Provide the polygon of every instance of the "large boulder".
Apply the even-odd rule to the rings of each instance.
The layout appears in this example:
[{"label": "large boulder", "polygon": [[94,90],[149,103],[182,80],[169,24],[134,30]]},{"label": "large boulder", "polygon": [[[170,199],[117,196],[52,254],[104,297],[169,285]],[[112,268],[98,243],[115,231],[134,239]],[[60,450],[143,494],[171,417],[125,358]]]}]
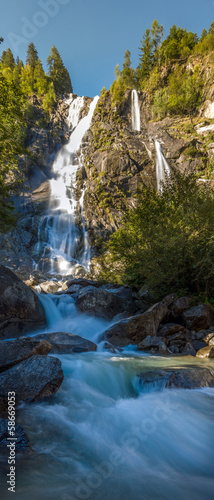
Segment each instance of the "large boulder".
[{"label": "large boulder", "polygon": [[177,298],[173,304],[171,311],[171,316],[173,320],[181,320],[182,318],[183,313],[188,309],[190,308],[191,302],[191,297],[186,296],[184,297]]},{"label": "large boulder", "polygon": [[0,266],[0,338],[3,339],[20,336],[26,333],[39,328],[40,327],[46,325],[45,313],[42,305],[37,295],[29,288],[10,270],[1,265]]},{"label": "large boulder", "polygon": [[158,331],[158,336],[163,337],[168,337],[178,332],[180,332],[184,334],[186,333],[186,328],[179,324],[171,323],[166,323],[165,325],[161,327]]},{"label": "large boulder", "polygon": [[150,386],[152,386],[160,389],[165,387],[168,388],[174,388],[193,389],[201,387],[214,387],[214,373],[210,369],[206,368],[196,367],[198,368],[191,368],[169,369],[159,369],[152,371],[140,373],[138,376],[140,385],[144,386],[146,390]]},{"label": "large boulder", "polygon": [[34,340],[34,338],[23,338],[10,341],[0,341],[0,372],[4,371],[32,356],[37,355],[46,355],[52,350],[52,345],[46,340]]},{"label": "large boulder", "polygon": [[186,326],[188,329],[197,331],[204,328],[205,329],[209,328],[210,326],[214,325],[214,310],[209,306],[205,304],[195,306],[185,311],[183,314],[184,319]]},{"label": "large boulder", "polygon": [[144,313],[133,316],[129,318],[116,323],[104,332],[104,339],[108,341],[114,345],[122,347],[131,344],[138,344],[148,336],[157,336],[157,331],[160,324],[168,313],[169,312],[168,307],[174,300],[175,296],[172,294],[166,297],[160,302],[154,305]]},{"label": "large boulder", "polygon": [[97,345],[90,341],[79,336],[72,334],[60,332],[55,332],[57,333],[39,334],[33,337],[35,339],[39,342],[40,341],[46,341],[51,347],[51,353],[58,354],[73,353],[71,352],[78,353],[92,351],[97,351]]},{"label": "large boulder", "polygon": [[[17,423],[15,423],[15,429],[14,434],[16,438],[15,445],[16,453],[30,453],[32,450],[29,440],[27,436],[21,426]],[[8,434],[9,421],[6,419],[0,418],[0,450],[1,454],[2,452],[8,455],[8,446],[7,446],[9,442],[7,438],[10,437]]]},{"label": "large boulder", "polygon": [[120,286],[105,285],[98,288],[94,286],[87,286],[83,288],[79,293],[78,298],[76,302],[76,306],[79,311],[96,316],[111,319],[119,313],[126,311],[130,313],[134,313],[136,311],[136,307],[132,295],[132,291],[130,287]]},{"label": "large boulder", "polygon": [[29,402],[36,400],[41,400],[56,393],[61,385],[64,377],[60,360],[54,357],[48,357],[40,355],[36,355],[31,357],[8,370],[0,374],[0,396],[3,400],[7,399],[8,391],[14,391],[16,395],[16,402],[22,401]]}]

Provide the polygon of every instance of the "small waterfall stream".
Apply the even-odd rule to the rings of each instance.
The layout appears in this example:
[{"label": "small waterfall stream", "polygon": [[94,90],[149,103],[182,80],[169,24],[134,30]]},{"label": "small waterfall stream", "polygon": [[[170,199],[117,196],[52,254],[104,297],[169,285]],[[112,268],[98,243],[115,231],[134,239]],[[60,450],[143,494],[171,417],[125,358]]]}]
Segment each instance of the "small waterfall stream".
[{"label": "small waterfall stream", "polygon": [[141,127],[140,126],[140,110],[139,103],[138,94],[136,90],[132,90],[131,97],[131,110],[132,126],[132,130],[140,132]]},{"label": "small waterfall stream", "polygon": [[66,275],[70,273],[75,264],[79,264],[88,270],[90,265],[90,252],[83,211],[83,207],[84,189],[79,200],[77,200],[76,191],[76,176],[78,168],[82,166],[83,156],[81,153],[78,158],[76,153],[80,150],[83,137],[89,128],[97,102],[99,98],[97,95],[90,104],[88,115],[83,118],[79,121],[79,115],[84,103],[84,97],[71,98],[68,120],[69,125],[72,129],[72,131],[69,142],[61,148],[53,164],[52,169],[53,178],[50,181],[50,199],[48,211],[41,220],[38,232],[39,241],[37,246],[38,266],[40,270],[53,274],[58,273]]},{"label": "small waterfall stream", "polygon": [[164,184],[166,180],[166,176],[170,178],[170,168],[164,156],[161,144],[156,140],[155,139],[156,156],[157,154],[156,163],[156,170],[157,188],[159,192],[162,192],[163,184]]}]

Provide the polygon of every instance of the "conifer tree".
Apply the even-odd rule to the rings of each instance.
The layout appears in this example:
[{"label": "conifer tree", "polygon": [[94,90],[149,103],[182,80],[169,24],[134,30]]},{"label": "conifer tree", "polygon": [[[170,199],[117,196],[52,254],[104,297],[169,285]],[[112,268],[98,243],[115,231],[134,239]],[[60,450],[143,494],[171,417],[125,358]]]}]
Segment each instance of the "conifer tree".
[{"label": "conifer tree", "polygon": [[26,64],[30,64],[29,65],[33,70],[35,67],[36,63],[38,59],[38,54],[36,49],[33,43],[34,42],[31,42],[28,47],[26,60]]},{"label": "conifer tree", "polygon": [[15,61],[12,52],[10,48],[8,48],[7,51],[3,51],[1,58],[1,62],[4,68],[8,68],[13,69],[15,66]]},{"label": "conifer tree", "polygon": [[59,53],[55,46],[53,45],[51,49],[50,54],[47,59],[47,63],[49,71],[49,76],[54,85],[54,89],[56,93],[64,94],[73,92],[72,86],[69,74],[63,63],[63,62]]},{"label": "conifer tree", "polygon": [[141,42],[141,47],[139,47],[140,53],[140,60],[138,68],[138,76],[140,80],[142,80],[148,77],[152,67],[152,42],[149,29],[147,29],[145,33]]}]

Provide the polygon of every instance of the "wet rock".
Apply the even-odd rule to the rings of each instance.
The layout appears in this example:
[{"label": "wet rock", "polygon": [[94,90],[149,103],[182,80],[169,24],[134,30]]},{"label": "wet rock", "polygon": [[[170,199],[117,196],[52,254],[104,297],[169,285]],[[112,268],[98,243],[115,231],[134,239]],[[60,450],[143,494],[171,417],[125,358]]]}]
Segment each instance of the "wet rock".
[{"label": "wet rock", "polygon": [[12,341],[0,341],[0,372],[4,371],[32,356],[37,355],[46,355],[52,350],[52,345],[45,340],[34,340],[34,338],[25,338],[21,339],[17,339]]},{"label": "wet rock", "polygon": [[210,369],[198,367],[196,368],[167,369],[160,370],[156,370],[148,372],[141,373],[138,375],[139,379],[139,383],[146,388],[150,386],[156,387],[158,390],[164,387],[168,388],[172,388],[193,389],[201,387],[214,387],[214,373]]},{"label": "wet rock", "polygon": [[[30,453],[32,450],[29,440],[27,436],[21,426],[17,423],[15,425],[15,431],[16,443],[15,447],[16,449],[16,453]],[[0,418],[0,454],[4,453],[8,455],[8,448],[7,446],[8,442],[7,438],[11,436],[8,435],[8,426],[9,428],[8,422],[10,422],[6,419]]]},{"label": "wet rock", "polygon": [[187,328],[191,330],[195,330],[196,331],[205,328],[205,329],[210,327],[214,322],[214,311],[210,306],[206,305],[199,305],[191,308],[184,312],[183,316]]},{"label": "wet rock", "polygon": [[111,319],[116,315],[121,312],[126,311],[132,313],[136,311],[135,303],[132,296],[132,292],[131,288],[127,287],[119,286],[107,286],[109,285],[97,288],[93,286],[88,286],[82,289],[79,294],[76,304],[77,309],[82,312],[93,315],[109,319]]},{"label": "wet rock", "polygon": [[168,354],[168,350],[166,345],[165,343],[165,339],[161,337],[153,336],[148,336],[137,346],[137,350],[142,351],[151,351],[149,350],[154,349],[160,354]]},{"label": "wet rock", "polygon": [[12,337],[16,337],[45,325],[46,323],[45,313],[42,305],[39,300],[37,295],[29,288],[10,270],[0,265],[0,338],[3,339]]},{"label": "wet rock", "polygon": [[56,393],[61,385],[64,377],[60,360],[54,357],[48,357],[40,355],[36,355],[31,357],[8,370],[0,374],[0,396],[3,400],[7,399],[8,391],[15,391],[16,395],[16,402],[22,401],[29,402],[36,400],[41,400]]},{"label": "wet rock", "polygon": [[51,353],[54,354],[76,353],[92,351],[97,351],[97,345],[90,341],[79,336],[73,334],[61,332],[56,333],[40,334],[33,337],[38,341],[45,341],[51,344]]},{"label": "wet rock", "polygon": [[182,326],[179,324],[170,323],[166,323],[163,327],[158,330],[158,336],[163,337],[167,337],[172,335],[178,332],[186,334],[186,328]]},{"label": "wet rock", "polygon": [[129,344],[138,344],[148,336],[156,336],[158,327],[164,318],[169,312],[168,307],[173,301],[175,297],[174,295],[170,295],[164,298],[161,302],[154,305],[144,313],[133,316],[127,319],[122,320],[112,326],[104,332],[104,339],[110,342],[115,345],[123,347]]},{"label": "wet rock", "polygon": [[187,343],[183,349],[182,350],[182,354],[187,355],[195,356],[196,355],[196,351],[192,343],[191,342],[187,342]]},{"label": "wet rock", "polygon": [[210,345],[208,346],[203,348],[199,350],[196,354],[197,357],[202,358],[214,358],[214,346]]}]

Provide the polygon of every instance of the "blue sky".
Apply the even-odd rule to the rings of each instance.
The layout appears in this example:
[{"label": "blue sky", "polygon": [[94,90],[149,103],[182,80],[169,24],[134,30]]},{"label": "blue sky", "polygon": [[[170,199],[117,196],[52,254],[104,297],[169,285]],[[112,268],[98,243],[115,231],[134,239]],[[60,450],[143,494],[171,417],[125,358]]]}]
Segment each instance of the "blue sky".
[{"label": "blue sky", "polygon": [[102,0],[0,0],[0,36],[4,36],[4,42],[1,46],[1,51],[10,47],[14,54],[25,61],[28,43],[32,41],[36,47],[45,69],[46,69],[46,60],[52,45],[55,44],[70,74],[74,90],[79,95],[95,96],[104,87],[109,88],[114,78],[114,70],[117,63],[122,67],[124,53],[128,48],[131,52],[131,57],[134,68],[138,63],[138,48],[146,28],[150,27],[155,18],[163,25],[165,37],[173,24],[200,34],[204,27],[208,29],[214,18],[214,0]]}]

